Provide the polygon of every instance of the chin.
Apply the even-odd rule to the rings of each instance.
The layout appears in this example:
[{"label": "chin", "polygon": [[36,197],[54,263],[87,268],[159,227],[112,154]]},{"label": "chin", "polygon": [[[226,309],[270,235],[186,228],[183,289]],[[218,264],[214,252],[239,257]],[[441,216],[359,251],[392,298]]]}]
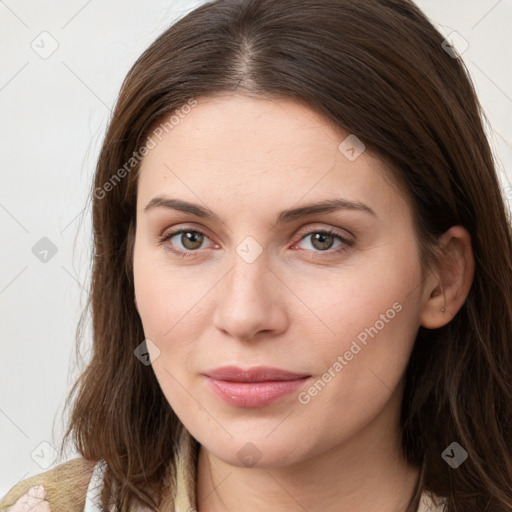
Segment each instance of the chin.
[{"label": "chin", "polygon": [[268,435],[269,430],[259,433],[252,430],[247,435],[243,434],[236,435],[232,438],[214,439],[206,435],[202,441],[203,436],[194,436],[209,453],[227,464],[238,467],[271,468],[287,466],[301,461],[306,455],[307,448],[301,440],[286,435],[276,436],[272,440]]}]

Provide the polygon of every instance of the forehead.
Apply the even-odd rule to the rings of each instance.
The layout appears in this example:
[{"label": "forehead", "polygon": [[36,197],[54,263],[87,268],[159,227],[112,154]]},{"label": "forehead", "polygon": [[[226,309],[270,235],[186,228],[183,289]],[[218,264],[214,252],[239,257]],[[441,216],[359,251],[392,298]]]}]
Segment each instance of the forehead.
[{"label": "forehead", "polygon": [[346,199],[373,203],[372,208],[390,211],[407,205],[400,203],[400,191],[390,183],[389,171],[379,159],[365,150],[354,160],[349,159],[338,147],[350,134],[301,103],[290,99],[250,98],[246,96],[224,94],[198,98],[196,106],[174,119],[173,128],[162,133],[155,146],[143,159],[138,182],[138,210],[142,209],[153,196],[167,194],[196,202],[200,200],[212,203],[210,209],[254,209],[258,211],[276,210],[275,205],[307,203],[341,196]]}]

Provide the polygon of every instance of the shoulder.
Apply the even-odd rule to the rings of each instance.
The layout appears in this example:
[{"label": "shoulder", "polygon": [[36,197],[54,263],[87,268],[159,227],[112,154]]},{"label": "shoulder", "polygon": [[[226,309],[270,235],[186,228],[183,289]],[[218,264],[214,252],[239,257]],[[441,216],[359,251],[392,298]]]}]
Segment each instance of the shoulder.
[{"label": "shoulder", "polygon": [[63,510],[71,512],[76,511],[82,512],[88,487],[97,461],[93,461],[80,457],[62,463],[47,471],[25,479],[17,483],[0,501],[0,512],[6,512],[12,506],[33,487],[43,485],[46,492],[45,497],[53,511]]}]

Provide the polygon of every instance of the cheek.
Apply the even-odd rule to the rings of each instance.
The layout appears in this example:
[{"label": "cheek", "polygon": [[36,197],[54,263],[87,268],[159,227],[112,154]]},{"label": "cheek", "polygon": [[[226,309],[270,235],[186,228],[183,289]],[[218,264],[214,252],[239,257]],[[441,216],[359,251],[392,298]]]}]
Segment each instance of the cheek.
[{"label": "cheek", "polygon": [[[318,343],[319,347],[329,346],[337,350],[350,347],[350,342],[359,336],[362,343],[375,336],[381,338],[385,337],[404,323],[414,323],[416,310],[418,306],[420,270],[411,259],[398,261],[395,253],[386,259],[387,250],[383,255],[369,255],[355,265],[349,265],[328,269],[328,272],[303,273],[299,280],[293,275],[286,276],[287,282],[294,283],[293,292],[300,300],[295,299],[295,303],[302,303],[301,308],[308,311],[309,320],[300,326],[315,334],[309,341],[313,342],[321,337],[322,341]],[[406,320],[411,314],[414,318]]]},{"label": "cheek", "polygon": [[306,389],[300,400],[304,405],[315,403],[314,407],[330,411],[334,417],[348,425],[347,414],[351,414],[354,425],[364,417],[369,418],[382,408],[399,384],[409,359],[418,327],[419,287],[411,287],[411,283],[419,282],[419,269],[415,268],[408,272],[400,270],[400,265],[386,266],[386,272],[378,271],[377,267],[360,277],[355,270],[349,278],[341,280],[342,286],[336,287],[331,285],[328,297],[317,296],[318,304],[325,306],[322,321],[329,327],[331,332],[322,336],[322,342],[315,345],[316,352],[310,352],[311,360],[319,361],[317,379],[310,388]]},{"label": "cheek", "polygon": [[172,267],[158,251],[153,251],[136,245],[134,252],[134,279],[135,291],[139,313],[147,337],[162,340],[175,337],[177,332],[183,335],[184,331],[192,329],[194,323],[191,319],[196,317],[202,296],[208,291],[208,285],[204,275],[200,275],[190,267],[183,269]]}]

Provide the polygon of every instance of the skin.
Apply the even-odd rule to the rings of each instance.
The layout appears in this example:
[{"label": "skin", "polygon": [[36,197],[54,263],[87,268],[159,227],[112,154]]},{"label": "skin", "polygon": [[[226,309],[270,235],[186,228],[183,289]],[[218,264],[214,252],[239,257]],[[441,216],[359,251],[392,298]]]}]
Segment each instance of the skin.
[{"label": "skin", "polygon": [[[352,162],[337,147],[349,134],[295,100],[275,100],[224,94],[198,98],[198,105],[144,157],[139,175],[134,266],[136,302],[146,337],[160,350],[153,352],[153,369],[165,396],[186,428],[200,443],[196,488],[199,512],[242,510],[403,511],[412,494],[419,470],[406,464],[400,453],[399,415],[404,372],[419,325],[435,329],[450,321],[463,304],[472,281],[474,264],[469,234],[459,226],[454,226],[439,240],[451,257],[423,282],[411,211],[404,194],[394,185],[384,164],[367,150]],[[265,365],[313,376],[298,390],[305,393],[348,349],[361,332],[375,324],[396,302],[402,307],[325,386],[305,404],[299,401],[297,391],[261,409],[230,406],[212,393],[202,372],[225,365],[250,366]],[[309,215],[278,226],[274,221],[281,210],[339,197],[367,204],[377,214],[348,210]],[[182,199],[210,209],[221,218],[221,223],[162,207],[143,210],[157,194]],[[250,264],[237,253],[237,247],[250,235],[263,250]],[[194,244],[181,234],[158,244],[171,228],[198,230],[206,235]],[[348,246],[336,237],[315,243],[315,230],[330,228],[355,242]],[[248,468],[236,454],[247,442],[253,443],[256,463]],[[170,247],[191,254],[184,258],[171,252]]]}]

